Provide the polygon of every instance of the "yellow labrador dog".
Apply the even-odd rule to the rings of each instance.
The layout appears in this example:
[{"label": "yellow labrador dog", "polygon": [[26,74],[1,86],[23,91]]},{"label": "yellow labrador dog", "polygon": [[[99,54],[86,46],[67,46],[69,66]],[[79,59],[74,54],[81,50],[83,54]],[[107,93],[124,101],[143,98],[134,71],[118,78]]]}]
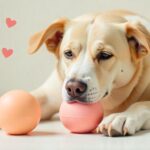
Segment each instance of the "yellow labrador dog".
[{"label": "yellow labrador dog", "polygon": [[49,119],[54,113],[58,112],[62,99],[71,102],[77,100],[83,103],[93,103],[99,100],[102,102],[104,109],[104,119],[98,126],[97,131],[109,136],[131,135],[142,129],[150,129],[150,51],[150,21],[145,18],[144,17],[128,11],[120,10],[115,10],[107,12],[83,15],[71,20],[66,18],[59,19],[50,24],[49,27],[31,37],[29,44],[29,52],[34,53],[39,49],[41,45],[45,43],[49,51],[55,54],[57,61],[56,69],[53,72],[47,81],[39,88],[31,92],[37,99],[40,102],[42,110],[42,119]]}]

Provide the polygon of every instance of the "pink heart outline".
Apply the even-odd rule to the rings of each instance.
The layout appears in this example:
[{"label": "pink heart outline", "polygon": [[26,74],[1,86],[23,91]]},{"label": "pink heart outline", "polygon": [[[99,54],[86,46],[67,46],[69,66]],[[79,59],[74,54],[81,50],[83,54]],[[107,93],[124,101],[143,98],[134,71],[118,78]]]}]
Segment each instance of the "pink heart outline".
[{"label": "pink heart outline", "polygon": [[10,28],[14,26],[14,24],[15,26],[17,22],[15,22],[17,21],[10,18],[6,18],[6,23],[8,28]]},{"label": "pink heart outline", "polygon": [[13,53],[13,49],[2,48],[2,52],[4,57],[6,58],[10,57]]}]

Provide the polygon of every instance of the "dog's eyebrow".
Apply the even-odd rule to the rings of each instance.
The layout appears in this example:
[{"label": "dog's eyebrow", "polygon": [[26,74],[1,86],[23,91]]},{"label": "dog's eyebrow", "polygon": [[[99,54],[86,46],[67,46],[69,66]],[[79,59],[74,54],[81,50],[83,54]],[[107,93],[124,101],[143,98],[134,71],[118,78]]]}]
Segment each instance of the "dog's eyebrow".
[{"label": "dog's eyebrow", "polygon": [[105,47],[103,42],[99,42],[98,44],[97,42],[97,49],[99,50],[103,50]]},{"label": "dog's eyebrow", "polygon": [[78,51],[82,50],[82,44],[74,41],[70,42],[67,46],[66,49],[78,50]]},{"label": "dog's eyebrow", "polygon": [[98,41],[94,44],[95,46],[94,47],[97,52],[101,51],[105,49],[105,46],[103,42],[102,41]]}]

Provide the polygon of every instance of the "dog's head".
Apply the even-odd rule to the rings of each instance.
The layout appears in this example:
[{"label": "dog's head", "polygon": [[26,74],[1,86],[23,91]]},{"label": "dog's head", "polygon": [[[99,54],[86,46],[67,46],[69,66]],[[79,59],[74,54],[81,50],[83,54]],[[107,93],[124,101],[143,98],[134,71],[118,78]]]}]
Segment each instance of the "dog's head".
[{"label": "dog's head", "polygon": [[55,54],[58,60],[58,70],[60,75],[64,81],[62,90],[63,98],[64,99],[70,102],[76,100],[82,102],[89,103],[94,102],[103,98],[109,95],[113,89],[121,88],[129,83],[132,79],[135,74],[136,70],[136,65],[149,53],[150,43],[149,34],[145,27],[138,23],[130,23],[123,19],[106,20],[101,17],[97,17],[94,15],[85,16],[72,20],[67,19],[63,18],[58,20],[54,22],[46,29],[36,34],[32,37],[30,41],[29,52],[33,53],[37,51],[43,43],[45,43],[49,51]]}]

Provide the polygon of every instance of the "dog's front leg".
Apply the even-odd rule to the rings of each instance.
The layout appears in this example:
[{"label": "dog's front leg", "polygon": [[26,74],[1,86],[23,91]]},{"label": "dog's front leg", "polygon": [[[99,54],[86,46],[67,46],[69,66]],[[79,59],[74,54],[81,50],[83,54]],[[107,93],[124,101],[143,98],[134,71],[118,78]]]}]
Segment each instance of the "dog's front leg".
[{"label": "dog's front leg", "polygon": [[59,109],[61,102],[61,96],[62,82],[59,77],[57,71],[55,70],[45,83],[40,87],[39,88],[32,91],[31,92],[31,93],[39,102],[41,106],[42,115],[41,116],[41,120],[49,119],[52,115],[59,111]]},{"label": "dog's front leg", "polygon": [[136,132],[142,129],[150,129],[150,101],[144,101],[142,102],[138,102],[133,104],[124,112],[119,113],[115,113],[105,117],[98,127],[97,130],[99,132],[103,133],[104,135],[113,136],[129,135],[133,135]]}]

